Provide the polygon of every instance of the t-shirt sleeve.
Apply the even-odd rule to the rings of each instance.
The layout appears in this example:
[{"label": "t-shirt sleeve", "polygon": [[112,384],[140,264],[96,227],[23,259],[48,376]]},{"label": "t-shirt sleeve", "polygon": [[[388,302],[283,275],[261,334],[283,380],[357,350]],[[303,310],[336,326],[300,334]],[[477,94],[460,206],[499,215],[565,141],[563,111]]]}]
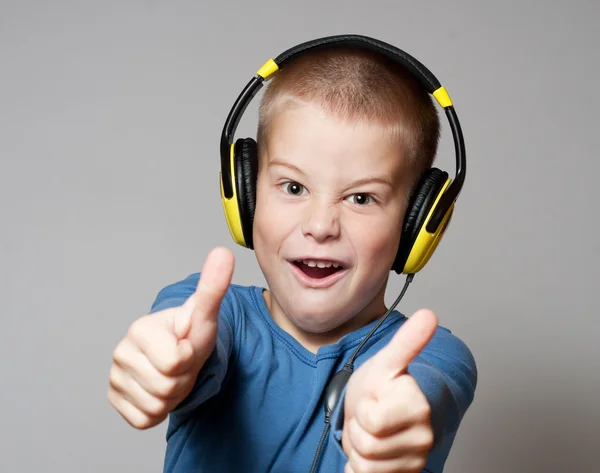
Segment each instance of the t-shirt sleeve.
[{"label": "t-shirt sleeve", "polygon": [[[413,362],[409,364],[408,373],[414,378],[426,397],[431,407],[431,421],[434,434],[434,445],[431,450],[444,450],[442,457],[446,457],[460,424],[467,410],[473,401],[478,377],[476,364],[473,356],[467,345],[445,328],[439,327],[431,341]],[[344,415],[344,408],[345,390],[332,416],[332,429],[331,433],[341,453],[345,456],[341,444]],[[440,471],[436,467],[430,471]]]},{"label": "t-shirt sleeve", "polygon": [[[176,428],[195,409],[208,399],[218,393],[227,372],[228,362],[233,349],[234,341],[234,318],[231,288],[226,294],[221,304],[218,325],[218,332],[215,347],[199,373],[192,391],[170,414],[170,428]],[[183,280],[165,287],[160,291],[151,307],[150,314],[163,310],[183,305],[186,301],[195,292],[201,273],[195,273]]]}]

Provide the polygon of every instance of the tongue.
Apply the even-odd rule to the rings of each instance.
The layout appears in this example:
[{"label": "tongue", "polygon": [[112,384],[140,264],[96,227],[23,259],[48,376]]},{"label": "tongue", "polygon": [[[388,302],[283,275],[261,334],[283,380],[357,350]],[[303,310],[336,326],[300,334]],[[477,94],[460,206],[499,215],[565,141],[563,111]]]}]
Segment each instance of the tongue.
[{"label": "tongue", "polygon": [[326,268],[312,267],[307,265],[303,263],[298,264],[298,265],[302,271],[310,277],[317,279],[324,278],[338,271],[339,268],[335,268],[332,266]]}]

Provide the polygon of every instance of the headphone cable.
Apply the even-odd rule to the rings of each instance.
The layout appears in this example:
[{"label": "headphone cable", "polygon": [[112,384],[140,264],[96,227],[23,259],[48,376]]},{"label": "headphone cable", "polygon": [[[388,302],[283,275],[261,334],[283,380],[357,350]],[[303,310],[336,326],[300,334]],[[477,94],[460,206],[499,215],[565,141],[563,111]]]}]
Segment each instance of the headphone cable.
[{"label": "headphone cable", "polygon": [[371,331],[363,340],[356,349],[346,364],[353,365],[355,359],[359,352],[365,344],[376,331],[385,321],[389,315],[395,308],[404,296],[410,284],[414,278],[414,274],[408,274],[403,288],[398,297],[397,298],[384,315],[377,324]]},{"label": "headphone cable", "polygon": [[330,420],[329,416],[326,415],[325,425],[325,429],[324,429],[318,445],[317,451],[313,460],[313,462],[311,468],[310,473],[314,473],[316,470],[317,463],[319,459],[321,450],[330,427]]},{"label": "headphone cable", "polygon": [[365,344],[383,323],[401,300],[402,299],[414,277],[414,274],[408,274],[403,288],[400,294],[381,319],[357,347],[342,369],[337,372],[329,383],[325,391],[324,407],[325,411],[325,427],[319,442],[311,468],[310,473],[314,473],[316,469],[323,445],[330,427],[332,413],[336,406],[343,390],[347,382],[354,370],[354,361],[359,352]]}]

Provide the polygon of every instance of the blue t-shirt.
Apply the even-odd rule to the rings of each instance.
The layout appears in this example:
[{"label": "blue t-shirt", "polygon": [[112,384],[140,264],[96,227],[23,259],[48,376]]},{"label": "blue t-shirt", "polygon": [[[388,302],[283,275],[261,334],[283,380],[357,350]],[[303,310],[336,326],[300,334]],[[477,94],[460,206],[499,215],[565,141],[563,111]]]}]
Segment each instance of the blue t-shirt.
[{"label": "blue t-shirt", "polygon": [[[325,426],[324,418],[323,393],[331,377],[342,368],[354,350],[378,321],[372,323],[342,337],[337,343],[322,347],[314,355],[273,322],[263,297],[263,288],[241,286],[232,284],[221,304],[218,333],[215,349],[200,372],[195,386],[190,394],[169,416],[164,473],[257,472],[309,473],[317,447]],[[431,406],[435,440],[424,472],[441,473],[463,415],[473,400],[477,379],[476,365],[470,351],[464,343],[445,328],[439,327],[430,343],[409,366],[408,370],[422,389]],[[329,473],[343,472],[347,458],[341,446],[341,435],[343,424],[343,396],[332,416],[332,427],[321,452],[318,471]],[[151,312],[182,305],[195,291],[200,275],[196,273],[161,290],[152,306]],[[355,360],[355,370],[370,357],[387,344],[407,318],[394,311],[365,345]]]}]

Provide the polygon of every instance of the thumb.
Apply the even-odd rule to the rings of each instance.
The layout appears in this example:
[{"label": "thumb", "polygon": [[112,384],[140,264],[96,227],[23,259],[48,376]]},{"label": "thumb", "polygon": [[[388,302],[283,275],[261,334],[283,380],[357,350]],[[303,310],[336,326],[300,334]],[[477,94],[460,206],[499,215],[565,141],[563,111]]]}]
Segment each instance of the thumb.
[{"label": "thumb", "polygon": [[196,290],[182,306],[182,310],[174,319],[174,331],[178,339],[189,338],[196,327],[201,326],[203,321],[217,321],[221,302],[231,282],[234,266],[234,257],[230,250],[223,247],[217,247],[210,252],[203,266]]},{"label": "thumb", "polygon": [[418,311],[403,324],[390,341],[375,357],[375,364],[388,374],[391,379],[405,372],[409,364],[425,347],[433,336],[437,328],[438,321],[436,315],[430,310],[423,309]]}]

